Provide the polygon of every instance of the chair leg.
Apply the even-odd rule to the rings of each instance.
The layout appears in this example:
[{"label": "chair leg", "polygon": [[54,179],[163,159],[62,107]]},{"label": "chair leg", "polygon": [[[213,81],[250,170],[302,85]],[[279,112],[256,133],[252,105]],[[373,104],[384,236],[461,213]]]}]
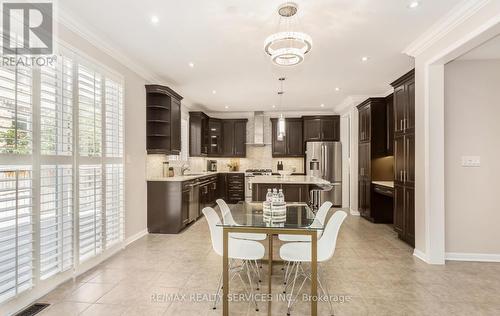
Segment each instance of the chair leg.
[{"label": "chair leg", "polygon": [[262,282],[261,279],[260,270],[259,265],[257,260],[255,260],[254,263],[255,263],[256,273],[258,278],[258,282],[260,283]]},{"label": "chair leg", "polygon": [[298,262],[289,262],[289,266],[290,264],[291,265],[291,269],[290,266],[289,267],[287,267],[287,273],[284,281],[283,294],[285,294],[290,284],[289,282],[291,277],[293,273],[293,271],[297,263]]},{"label": "chair leg", "polygon": [[214,311],[215,310],[220,296],[220,292],[222,288],[222,272],[219,277],[217,288],[216,294],[213,306]]},{"label": "chair leg", "polygon": [[[293,293],[295,286],[296,281],[300,264],[299,262],[293,264],[295,264],[295,275],[292,283],[292,287],[288,301],[287,308],[287,315],[290,315],[290,313],[292,302]],[[292,269],[291,273],[293,273],[294,266]]]},{"label": "chair leg", "polygon": [[255,295],[253,290],[253,286],[252,279],[250,272],[249,264],[251,264],[250,262],[246,261],[246,267],[247,277],[249,282],[250,290],[250,294],[255,305],[255,310],[258,311],[259,311],[258,305],[256,299],[255,300]]},{"label": "chair leg", "polygon": [[[326,279],[326,277],[323,277],[323,282],[320,281],[321,277],[320,276],[324,276],[323,270],[322,269],[318,269],[318,283],[324,294],[327,297],[330,309],[330,315],[333,316],[334,316],[333,304],[332,304],[329,292],[328,283]],[[323,286],[324,283],[324,288]]]},{"label": "chair leg", "polygon": [[291,263],[287,261],[285,264],[286,265],[286,269],[284,273],[284,283],[286,286],[287,282],[287,277],[290,264]]}]

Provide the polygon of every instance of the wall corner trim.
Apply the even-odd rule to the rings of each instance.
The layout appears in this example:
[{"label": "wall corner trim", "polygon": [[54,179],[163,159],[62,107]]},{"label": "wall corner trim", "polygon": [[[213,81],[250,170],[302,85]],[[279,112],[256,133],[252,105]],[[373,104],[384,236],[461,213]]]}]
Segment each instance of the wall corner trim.
[{"label": "wall corner trim", "polygon": [[145,230],[140,231],[137,233],[129,237],[125,240],[125,247],[136,241],[141,238],[149,234],[147,229],[143,229]]},{"label": "wall corner trim", "polygon": [[350,214],[353,216],[360,216],[360,212],[352,209],[350,209]]},{"label": "wall corner trim", "polygon": [[451,261],[464,261],[485,262],[500,262],[500,254],[492,254],[470,253],[459,253],[447,252],[445,255],[445,259]]},{"label": "wall corner trim", "polygon": [[463,22],[473,15],[485,5],[491,1],[489,0],[466,0],[461,2],[439,20],[402,51],[402,53],[413,57],[415,57],[419,55],[452,31]]},{"label": "wall corner trim", "polygon": [[417,249],[414,249],[413,256],[414,256],[423,261],[426,263],[429,263],[428,256],[423,252]]}]

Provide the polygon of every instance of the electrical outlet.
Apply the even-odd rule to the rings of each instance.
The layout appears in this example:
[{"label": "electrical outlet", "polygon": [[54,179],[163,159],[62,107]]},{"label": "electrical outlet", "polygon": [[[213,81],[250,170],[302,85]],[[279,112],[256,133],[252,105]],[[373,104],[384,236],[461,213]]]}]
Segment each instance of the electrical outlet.
[{"label": "electrical outlet", "polygon": [[465,167],[480,167],[481,163],[480,162],[480,157],[478,156],[462,156],[462,166]]}]

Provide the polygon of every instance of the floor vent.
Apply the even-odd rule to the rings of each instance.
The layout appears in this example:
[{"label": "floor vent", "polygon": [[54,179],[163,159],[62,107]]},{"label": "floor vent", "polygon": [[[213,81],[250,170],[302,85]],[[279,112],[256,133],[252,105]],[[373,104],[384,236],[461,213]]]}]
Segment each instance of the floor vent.
[{"label": "floor vent", "polygon": [[35,303],[15,315],[16,316],[32,316],[37,314],[43,310],[43,309],[47,308],[50,304],[42,303]]}]

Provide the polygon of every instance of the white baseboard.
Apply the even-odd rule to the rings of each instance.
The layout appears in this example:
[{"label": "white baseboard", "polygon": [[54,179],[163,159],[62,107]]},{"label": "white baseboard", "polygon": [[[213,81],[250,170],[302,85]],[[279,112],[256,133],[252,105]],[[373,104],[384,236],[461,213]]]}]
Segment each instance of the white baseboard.
[{"label": "white baseboard", "polygon": [[127,246],[132,243],[139,239],[148,234],[148,230],[146,229],[143,230],[129,237],[125,240],[125,246]]},{"label": "white baseboard", "polygon": [[446,260],[455,261],[465,261],[486,262],[500,262],[500,254],[491,254],[471,253],[447,253],[445,254],[445,258]]},{"label": "white baseboard", "polygon": [[423,252],[417,249],[414,249],[413,256],[414,256],[423,261],[427,263],[429,263],[429,261],[427,255]]},{"label": "white baseboard", "polygon": [[353,216],[360,216],[360,212],[352,209],[350,209],[350,214]]}]

